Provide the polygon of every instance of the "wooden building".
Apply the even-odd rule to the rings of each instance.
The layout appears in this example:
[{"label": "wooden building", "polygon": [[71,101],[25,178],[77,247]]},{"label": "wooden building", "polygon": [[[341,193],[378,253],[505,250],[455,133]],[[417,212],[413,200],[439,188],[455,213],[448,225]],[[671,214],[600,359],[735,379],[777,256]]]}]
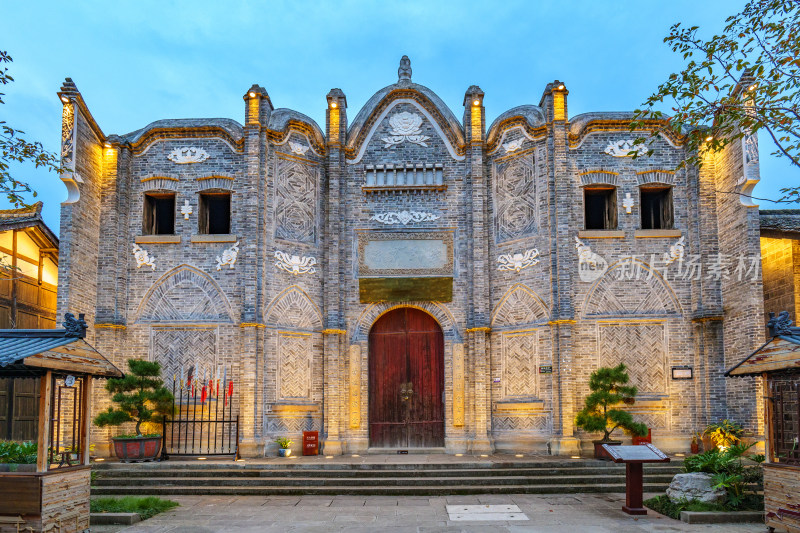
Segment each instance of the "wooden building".
[{"label": "wooden building", "polygon": [[121,377],[122,373],[85,340],[86,324],[82,314],[78,319],[68,313],[62,329],[34,330],[0,329],[0,377],[13,383],[36,382],[35,404],[38,411],[33,438],[36,442],[36,464],[0,464],[0,533],[27,531],[54,531],[69,533],[89,531],[90,468],[89,463],[92,385],[93,377]]},{"label": "wooden building", "polygon": [[764,486],[766,522],[771,531],[778,527],[793,533],[800,533],[800,328],[793,327],[788,310],[783,312],[777,317],[772,313],[768,323],[769,339],[766,343],[737,365],[725,373],[726,376],[761,376],[765,379],[766,391],[764,410],[766,434],[766,461],[764,467]]},{"label": "wooden building", "polygon": [[56,297],[58,278],[58,238],[44,223],[41,216],[43,202],[38,202],[30,207],[10,210],[0,210],[0,329],[43,329],[56,327]]}]

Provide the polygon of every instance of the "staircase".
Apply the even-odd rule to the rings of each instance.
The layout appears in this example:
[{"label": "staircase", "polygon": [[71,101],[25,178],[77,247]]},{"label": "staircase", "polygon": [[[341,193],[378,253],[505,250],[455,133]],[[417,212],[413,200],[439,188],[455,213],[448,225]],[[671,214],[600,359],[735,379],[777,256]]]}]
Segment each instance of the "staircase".
[{"label": "staircase", "polygon": [[[370,464],[328,463],[221,463],[171,462],[136,464],[94,464],[93,495],[318,495],[428,495],[495,494],[625,493],[625,466],[594,460],[567,461],[548,460],[540,461],[433,463]],[[644,465],[644,492],[663,492],[682,465],[674,463]]]}]

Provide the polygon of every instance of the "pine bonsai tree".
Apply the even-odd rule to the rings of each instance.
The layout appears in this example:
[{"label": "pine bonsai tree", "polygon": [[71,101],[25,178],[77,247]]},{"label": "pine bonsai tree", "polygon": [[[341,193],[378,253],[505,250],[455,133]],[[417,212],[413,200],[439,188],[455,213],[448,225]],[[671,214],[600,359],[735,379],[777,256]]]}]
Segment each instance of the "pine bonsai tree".
[{"label": "pine bonsai tree", "polygon": [[592,392],[586,397],[584,408],[576,415],[576,426],[590,432],[604,432],[602,442],[608,442],[613,431],[619,428],[635,436],[643,436],[647,434],[647,428],[644,424],[635,422],[629,412],[613,407],[623,402],[632,404],[638,389],[634,386],[627,386],[629,379],[625,365],[621,364],[613,368],[603,367],[599,368],[590,375],[589,386]]},{"label": "pine bonsai tree", "polygon": [[164,416],[170,413],[172,408],[173,394],[164,386],[161,377],[161,368],[159,363],[135,359],[128,359],[128,365],[130,372],[122,378],[112,378],[108,380],[105,387],[108,392],[112,393],[111,401],[117,404],[116,408],[110,407],[96,416],[94,422],[98,427],[111,426],[117,426],[129,422],[136,422],[135,435],[141,437],[141,424],[145,422],[161,422]]}]

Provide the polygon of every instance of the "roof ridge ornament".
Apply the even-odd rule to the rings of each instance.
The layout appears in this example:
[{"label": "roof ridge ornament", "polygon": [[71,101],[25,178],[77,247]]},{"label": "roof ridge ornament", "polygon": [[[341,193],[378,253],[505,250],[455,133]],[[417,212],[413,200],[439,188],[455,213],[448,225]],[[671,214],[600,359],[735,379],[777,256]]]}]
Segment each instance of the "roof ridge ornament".
[{"label": "roof ridge ornament", "polygon": [[400,64],[398,70],[398,83],[406,80],[410,82],[411,81],[412,71],[410,63],[410,60],[407,55],[403,55],[400,61]]},{"label": "roof ridge ornament", "polygon": [[781,336],[779,335],[796,336],[800,332],[800,328],[791,327],[793,323],[791,319],[788,311],[781,311],[777,318],[773,312],[769,312],[769,320],[767,324],[771,336]]},{"label": "roof ridge ornament", "polygon": [[85,320],[85,314],[81,312],[76,320],[74,314],[69,312],[65,314],[65,319],[62,324],[65,329],[64,337],[72,337],[85,338],[86,334],[86,330],[88,326]]}]

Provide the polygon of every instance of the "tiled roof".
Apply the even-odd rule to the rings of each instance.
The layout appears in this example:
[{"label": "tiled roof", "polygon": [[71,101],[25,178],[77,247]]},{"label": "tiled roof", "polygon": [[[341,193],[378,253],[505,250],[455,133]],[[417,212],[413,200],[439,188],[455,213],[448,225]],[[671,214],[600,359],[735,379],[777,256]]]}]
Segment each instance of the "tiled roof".
[{"label": "tiled roof", "polygon": [[38,226],[45,235],[57,246],[59,242],[57,237],[44,222],[41,215],[43,206],[43,202],[39,201],[27,207],[20,208],[16,209],[0,210],[0,231],[5,231],[15,229],[21,229],[34,226]]},{"label": "tiled roof", "polygon": [[[41,331],[53,331],[51,330],[0,330],[0,367],[4,367],[27,357],[78,341],[79,337],[65,337],[63,330],[55,330],[60,332],[60,336],[45,336],[41,335]],[[9,335],[9,332],[14,332],[13,336]]]},{"label": "tiled roof", "polygon": [[760,210],[759,213],[760,222],[762,231],[767,230],[781,232],[795,232],[800,233],[800,210],[794,210],[786,209],[784,210]]}]

